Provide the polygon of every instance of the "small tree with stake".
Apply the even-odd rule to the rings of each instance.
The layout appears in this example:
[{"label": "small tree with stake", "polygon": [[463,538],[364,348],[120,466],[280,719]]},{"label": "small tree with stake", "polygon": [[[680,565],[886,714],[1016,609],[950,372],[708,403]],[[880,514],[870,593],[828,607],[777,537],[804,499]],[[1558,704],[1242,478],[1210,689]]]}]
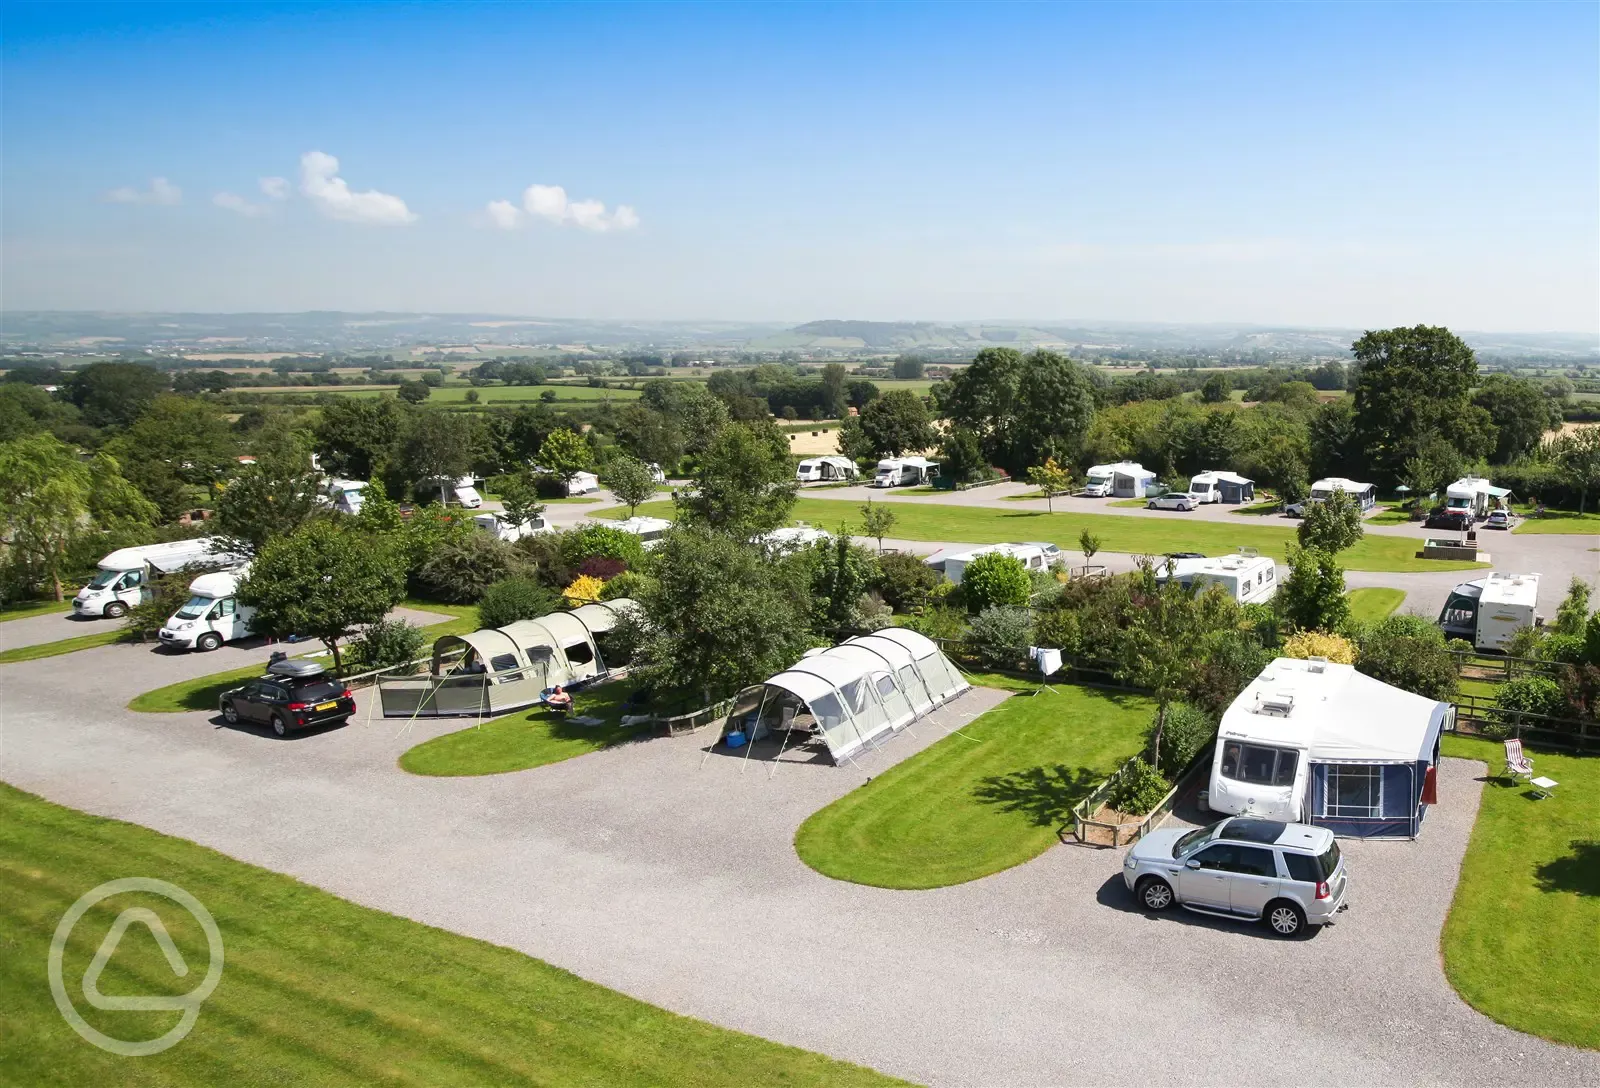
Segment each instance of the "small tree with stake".
[{"label": "small tree with stake", "polygon": [[1102,540],[1086,528],[1081,531],[1079,540],[1080,548],[1084,555],[1086,562],[1092,560],[1093,556],[1101,549]]},{"label": "small tree with stake", "polygon": [[333,657],[336,672],[342,668],[340,642],[361,627],[378,622],[405,596],[405,566],[386,540],[320,519],[309,522],[288,536],[274,538],[260,551],[238,593],[239,603],[256,609],[253,630],[271,636],[308,635],[320,639]]},{"label": "small tree with stake", "polygon": [[862,533],[877,540],[879,554],[883,553],[883,540],[893,529],[897,521],[897,516],[893,510],[881,504],[875,504],[870,500],[860,507],[863,515]]},{"label": "small tree with stake", "polygon": [[1059,465],[1052,456],[1046,460],[1043,465],[1035,466],[1029,470],[1029,479],[1043,491],[1047,501],[1047,510],[1053,513],[1053,495],[1069,491],[1073,480],[1070,471]]}]

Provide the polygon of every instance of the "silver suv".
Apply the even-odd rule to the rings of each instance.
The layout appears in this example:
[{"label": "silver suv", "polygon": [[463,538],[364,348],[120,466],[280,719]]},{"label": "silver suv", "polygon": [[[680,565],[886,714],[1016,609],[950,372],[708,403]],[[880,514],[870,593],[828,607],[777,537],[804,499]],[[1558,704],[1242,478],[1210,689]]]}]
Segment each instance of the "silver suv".
[{"label": "silver suv", "polygon": [[1307,927],[1332,923],[1335,914],[1345,909],[1348,881],[1338,844],[1329,830],[1312,826],[1244,816],[1223,820],[1204,828],[1159,830],[1142,838],[1126,855],[1123,872],[1125,884],[1146,910],[1165,911],[1175,903],[1195,911],[1224,917],[1264,920],[1277,935],[1291,937],[1303,934]]}]

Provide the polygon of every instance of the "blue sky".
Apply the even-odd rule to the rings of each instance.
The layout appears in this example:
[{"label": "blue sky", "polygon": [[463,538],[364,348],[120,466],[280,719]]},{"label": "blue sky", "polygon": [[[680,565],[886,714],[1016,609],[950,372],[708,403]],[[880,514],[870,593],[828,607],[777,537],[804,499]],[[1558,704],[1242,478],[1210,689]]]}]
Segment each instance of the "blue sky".
[{"label": "blue sky", "polygon": [[1600,331],[1600,5],[1544,5],[536,5],[5,5],[3,52],[3,303],[7,308],[464,310],[623,318],[1240,321],[1368,326],[1425,321],[1494,330]]}]

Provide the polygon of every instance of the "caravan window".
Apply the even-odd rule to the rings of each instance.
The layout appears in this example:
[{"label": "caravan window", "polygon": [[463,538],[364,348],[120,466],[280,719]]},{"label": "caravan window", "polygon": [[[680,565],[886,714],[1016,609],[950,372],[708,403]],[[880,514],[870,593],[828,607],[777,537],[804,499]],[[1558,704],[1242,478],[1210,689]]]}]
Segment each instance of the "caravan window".
[{"label": "caravan window", "polygon": [[1282,750],[1264,746],[1230,742],[1225,745],[1221,770],[1223,776],[1233,780],[1258,785],[1289,786],[1293,784],[1297,767],[1298,753],[1292,750]]},{"label": "caravan window", "polygon": [[1335,764],[1328,767],[1327,794],[1327,816],[1339,817],[1376,818],[1382,815],[1382,781],[1381,766],[1356,766]]}]

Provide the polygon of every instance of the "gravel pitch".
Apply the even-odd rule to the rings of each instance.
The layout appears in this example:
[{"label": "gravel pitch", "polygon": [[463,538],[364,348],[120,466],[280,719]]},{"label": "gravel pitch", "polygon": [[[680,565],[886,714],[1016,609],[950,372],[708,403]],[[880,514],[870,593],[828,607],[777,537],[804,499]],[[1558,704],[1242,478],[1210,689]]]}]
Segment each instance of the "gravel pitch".
[{"label": "gravel pitch", "polygon": [[1438,938],[1478,802],[1482,765],[1447,760],[1435,807],[1418,842],[1349,844],[1354,904],[1338,925],[1300,942],[1279,942],[1260,928],[1180,912],[1153,918],[1136,911],[1120,882],[1120,853],[1063,845],[1026,865],[967,885],[922,892],[889,891],[836,882],[808,870],[793,853],[793,832],[808,814],[999,702],[1003,693],[975,689],[859,763],[837,769],[802,752],[773,770],[765,755],[704,757],[699,738],[646,740],[526,772],[466,780],[409,777],[394,762],[408,746],[462,724],[371,722],[278,740],[262,732],[226,728],[206,714],[140,715],[120,710],[130,697],[191,664],[191,675],[212,671],[218,657],[168,658],[152,678],[148,650],[115,645],[0,670],[0,778],[61,803],[193,840],[368,905],[518,949],[674,1011],[939,1085],[1180,1084],[1446,1084],[1591,1085],[1600,1083],[1600,1054],[1560,1047],[1495,1025],[1456,998],[1439,969]]}]

